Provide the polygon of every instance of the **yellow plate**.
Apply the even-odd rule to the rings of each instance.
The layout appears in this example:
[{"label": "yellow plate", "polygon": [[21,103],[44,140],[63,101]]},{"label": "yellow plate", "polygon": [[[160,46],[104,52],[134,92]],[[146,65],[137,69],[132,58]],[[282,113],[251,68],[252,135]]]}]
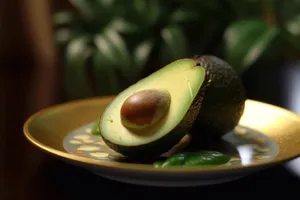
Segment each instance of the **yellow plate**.
[{"label": "yellow plate", "polygon": [[[32,144],[58,158],[75,165],[83,167],[101,176],[120,181],[136,184],[163,186],[191,186],[212,184],[236,179],[265,168],[294,158],[300,155],[300,118],[296,114],[281,108],[271,105],[251,100],[247,100],[244,114],[235,130],[225,135],[224,140],[232,144],[235,148],[238,155],[234,156],[230,162],[224,165],[218,166],[203,167],[199,166],[195,167],[182,167],[154,168],[152,164],[143,164],[130,162],[120,159],[122,156],[113,151],[106,146],[99,136],[91,136],[90,129],[94,122],[101,114],[105,108],[111,101],[114,97],[104,97],[70,102],[47,108],[36,113],[27,120],[24,125],[24,132],[26,137]],[[182,144],[186,141],[182,140]]]}]

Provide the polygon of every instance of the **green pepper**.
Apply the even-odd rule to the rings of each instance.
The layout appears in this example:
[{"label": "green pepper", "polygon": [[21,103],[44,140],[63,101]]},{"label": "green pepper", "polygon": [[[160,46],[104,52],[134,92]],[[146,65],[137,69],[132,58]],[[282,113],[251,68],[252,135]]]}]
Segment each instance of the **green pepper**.
[{"label": "green pepper", "polygon": [[155,163],[154,161],[154,165],[153,163],[154,167],[158,168],[156,167],[161,167],[164,163],[164,161],[156,161]]},{"label": "green pepper", "polygon": [[176,154],[168,158],[162,163],[161,167],[169,166],[182,165],[184,164],[185,159],[186,155],[181,153],[182,154]]},{"label": "green pepper", "polygon": [[224,154],[219,152],[213,151],[207,151],[201,150],[203,151],[193,152],[186,152],[175,154],[163,161],[160,161],[154,162],[154,167],[159,168],[157,167],[176,166],[188,166],[209,165],[219,165],[227,163],[230,159],[230,156]]},{"label": "green pepper", "polygon": [[100,118],[96,120],[93,125],[91,132],[91,134],[98,136],[100,136],[101,135],[99,127],[100,119]]},{"label": "green pepper", "polygon": [[223,154],[219,152],[213,151],[200,151],[198,152],[190,153],[186,158],[184,164],[185,165],[189,166],[196,165],[218,165],[227,163],[230,159],[231,158],[227,155]]}]

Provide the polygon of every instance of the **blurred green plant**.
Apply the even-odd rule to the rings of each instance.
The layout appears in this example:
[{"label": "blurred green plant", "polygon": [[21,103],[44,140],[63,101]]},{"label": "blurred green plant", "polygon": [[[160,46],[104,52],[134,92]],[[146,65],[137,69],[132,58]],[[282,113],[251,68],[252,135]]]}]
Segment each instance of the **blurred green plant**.
[{"label": "blurred green plant", "polygon": [[[64,71],[64,82],[65,90],[69,99],[74,99],[94,96],[115,95],[130,85],[142,78],[146,74],[173,60],[191,55],[192,49],[189,44],[191,43],[190,38],[187,33],[189,28],[195,27],[199,22],[199,14],[204,14],[215,9],[214,6],[218,5],[216,0],[212,0],[210,3],[198,2],[193,0],[188,2],[180,0],[165,1],[153,0],[132,0],[129,4],[127,1],[109,0],[70,0],[76,11],[65,11],[59,12],[54,15],[54,25],[57,45],[59,50],[60,61]],[[196,9],[195,4],[202,8],[203,12]]]},{"label": "blurred green plant", "polygon": [[[235,9],[236,13],[236,19],[226,28],[224,35],[224,51],[226,60],[235,67],[240,74],[244,73],[251,66],[259,59],[266,57],[271,60],[278,57],[282,57],[285,59],[299,50],[300,50],[300,1],[298,0],[281,1],[275,0],[252,0],[240,1],[228,0]],[[251,12],[255,7],[258,12]]]},{"label": "blurred green plant", "polygon": [[273,60],[278,57],[287,57],[293,54],[297,54],[300,47],[300,8],[299,0],[282,1],[278,0],[245,0],[241,1],[231,0],[191,0],[187,1],[181,0],[160,1],[156,0],[134,0],[130,1],[116,0],[69,0],[76,10],[59,12],[54,15],[54,24],[57,46],[59,50],[60,61],[64,72],[64,86],[68,99],[73,99],[116,94],[135,82],[164,65],[174,60],[185,57],[190,57],[196,54],[214,54],[224,58],[241,74],[250,67],[256,64],[259,59]]},{"label": "blurred green plant", "polygon": [[76,11],[69,11],[56,13],[54,17],[54,24],[56,32],[56,40],[59,50],[60,60],[64,70],[64,85],[68,98],[72,99],[88,97],[99,95],[108,95],[115,94],[123,89],[123,85],[127,85],[138,78],[140,71],[139,65],[135,64],[122,37],[115,27],[115,24],[118,23],[118,17],[123,15],[124,1],[101,0],[70,0]]}]

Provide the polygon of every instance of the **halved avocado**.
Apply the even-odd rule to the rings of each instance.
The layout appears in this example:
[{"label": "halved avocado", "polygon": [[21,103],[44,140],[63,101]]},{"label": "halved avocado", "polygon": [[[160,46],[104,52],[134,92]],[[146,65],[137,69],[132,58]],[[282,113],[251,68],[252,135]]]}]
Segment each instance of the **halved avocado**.
[{"label": "halved avocado", "polygon": [[[109,147],[122,154],[129,157],[145,157],[147,158],[161,155],[169,150],[181,140],[186,134],[190,133],[192,137],[191,141],[197,143],[205,142],[207,138],[218,139],[224,134],[234,128],[238,123],[243,113],[246,97],[244,88],[239,77],[231,66],[224,61],[214,56],[210,56],[206,55],[188,59],[180,59],[171,63],[126,89],[117,96],[106,109],[102,115],[99,126],[102,138]],[[150,125],[141,125],[142,128],[129,128],[132,127],[140,127],[135,124],[128,126],[122,120],[121,110],[125,102],[135,94],[148,90],[167,91],[170,95],[170,100],[165,100],[169,107],[163,106],[167,112],[157,121]],[[146,103],[148,98],[141,98]],[[136,108],[131,105],[131,109]],[[135,113],[140,113],[143,111],[139,111]]]},{"label": "halved avocado", "polygon": [[[99,126],[100,128],[101,136],[107,145],[116,151],[128,157],[150,157],[157,156],[167,151],[179,142],[190,130],[201,106],[202,96],[200,93],[201,87],[205,79],[205,71],[203,67],[197,65],[195,59],[181,59],[171,63],[131,86],[119,94],[111,103],[102,114]],[[151,126],[141,129],[132,129],[127,127],[122,123],[121,112],[122,105],[131,95],[146,90],[155,90],[168,91],[170,95],[170,103],[168,111],[160,120]]]}]

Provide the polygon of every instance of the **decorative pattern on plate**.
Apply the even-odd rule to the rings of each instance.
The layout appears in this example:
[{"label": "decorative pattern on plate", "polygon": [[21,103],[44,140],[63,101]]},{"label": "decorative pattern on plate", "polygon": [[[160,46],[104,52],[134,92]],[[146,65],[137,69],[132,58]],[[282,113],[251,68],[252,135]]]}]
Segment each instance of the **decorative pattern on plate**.
[{"label": "decorative pattern on plate", "polygon": [[[278,147],[274,140],[261,133],[246,127],[241,126],[237,126],[233,131],[228,133],[222,138],[225,143],[229,144],[230,148],[226,145],[226,148],[222,147],[218,151],[231,155],[232,159],[224,165],[245,165],[274,159],[278,153]],[[118,153],[109,148],[104,142],[100,136],[95,136],[91,134],[91,127],[94,125],[91,123],[70,132],[64,140],[64,147],[66,152],[80,156],[87,157],[103,161],[134,162],[128,160],[124,157]],[[182,143],[187,143],[184,139]]]}]

